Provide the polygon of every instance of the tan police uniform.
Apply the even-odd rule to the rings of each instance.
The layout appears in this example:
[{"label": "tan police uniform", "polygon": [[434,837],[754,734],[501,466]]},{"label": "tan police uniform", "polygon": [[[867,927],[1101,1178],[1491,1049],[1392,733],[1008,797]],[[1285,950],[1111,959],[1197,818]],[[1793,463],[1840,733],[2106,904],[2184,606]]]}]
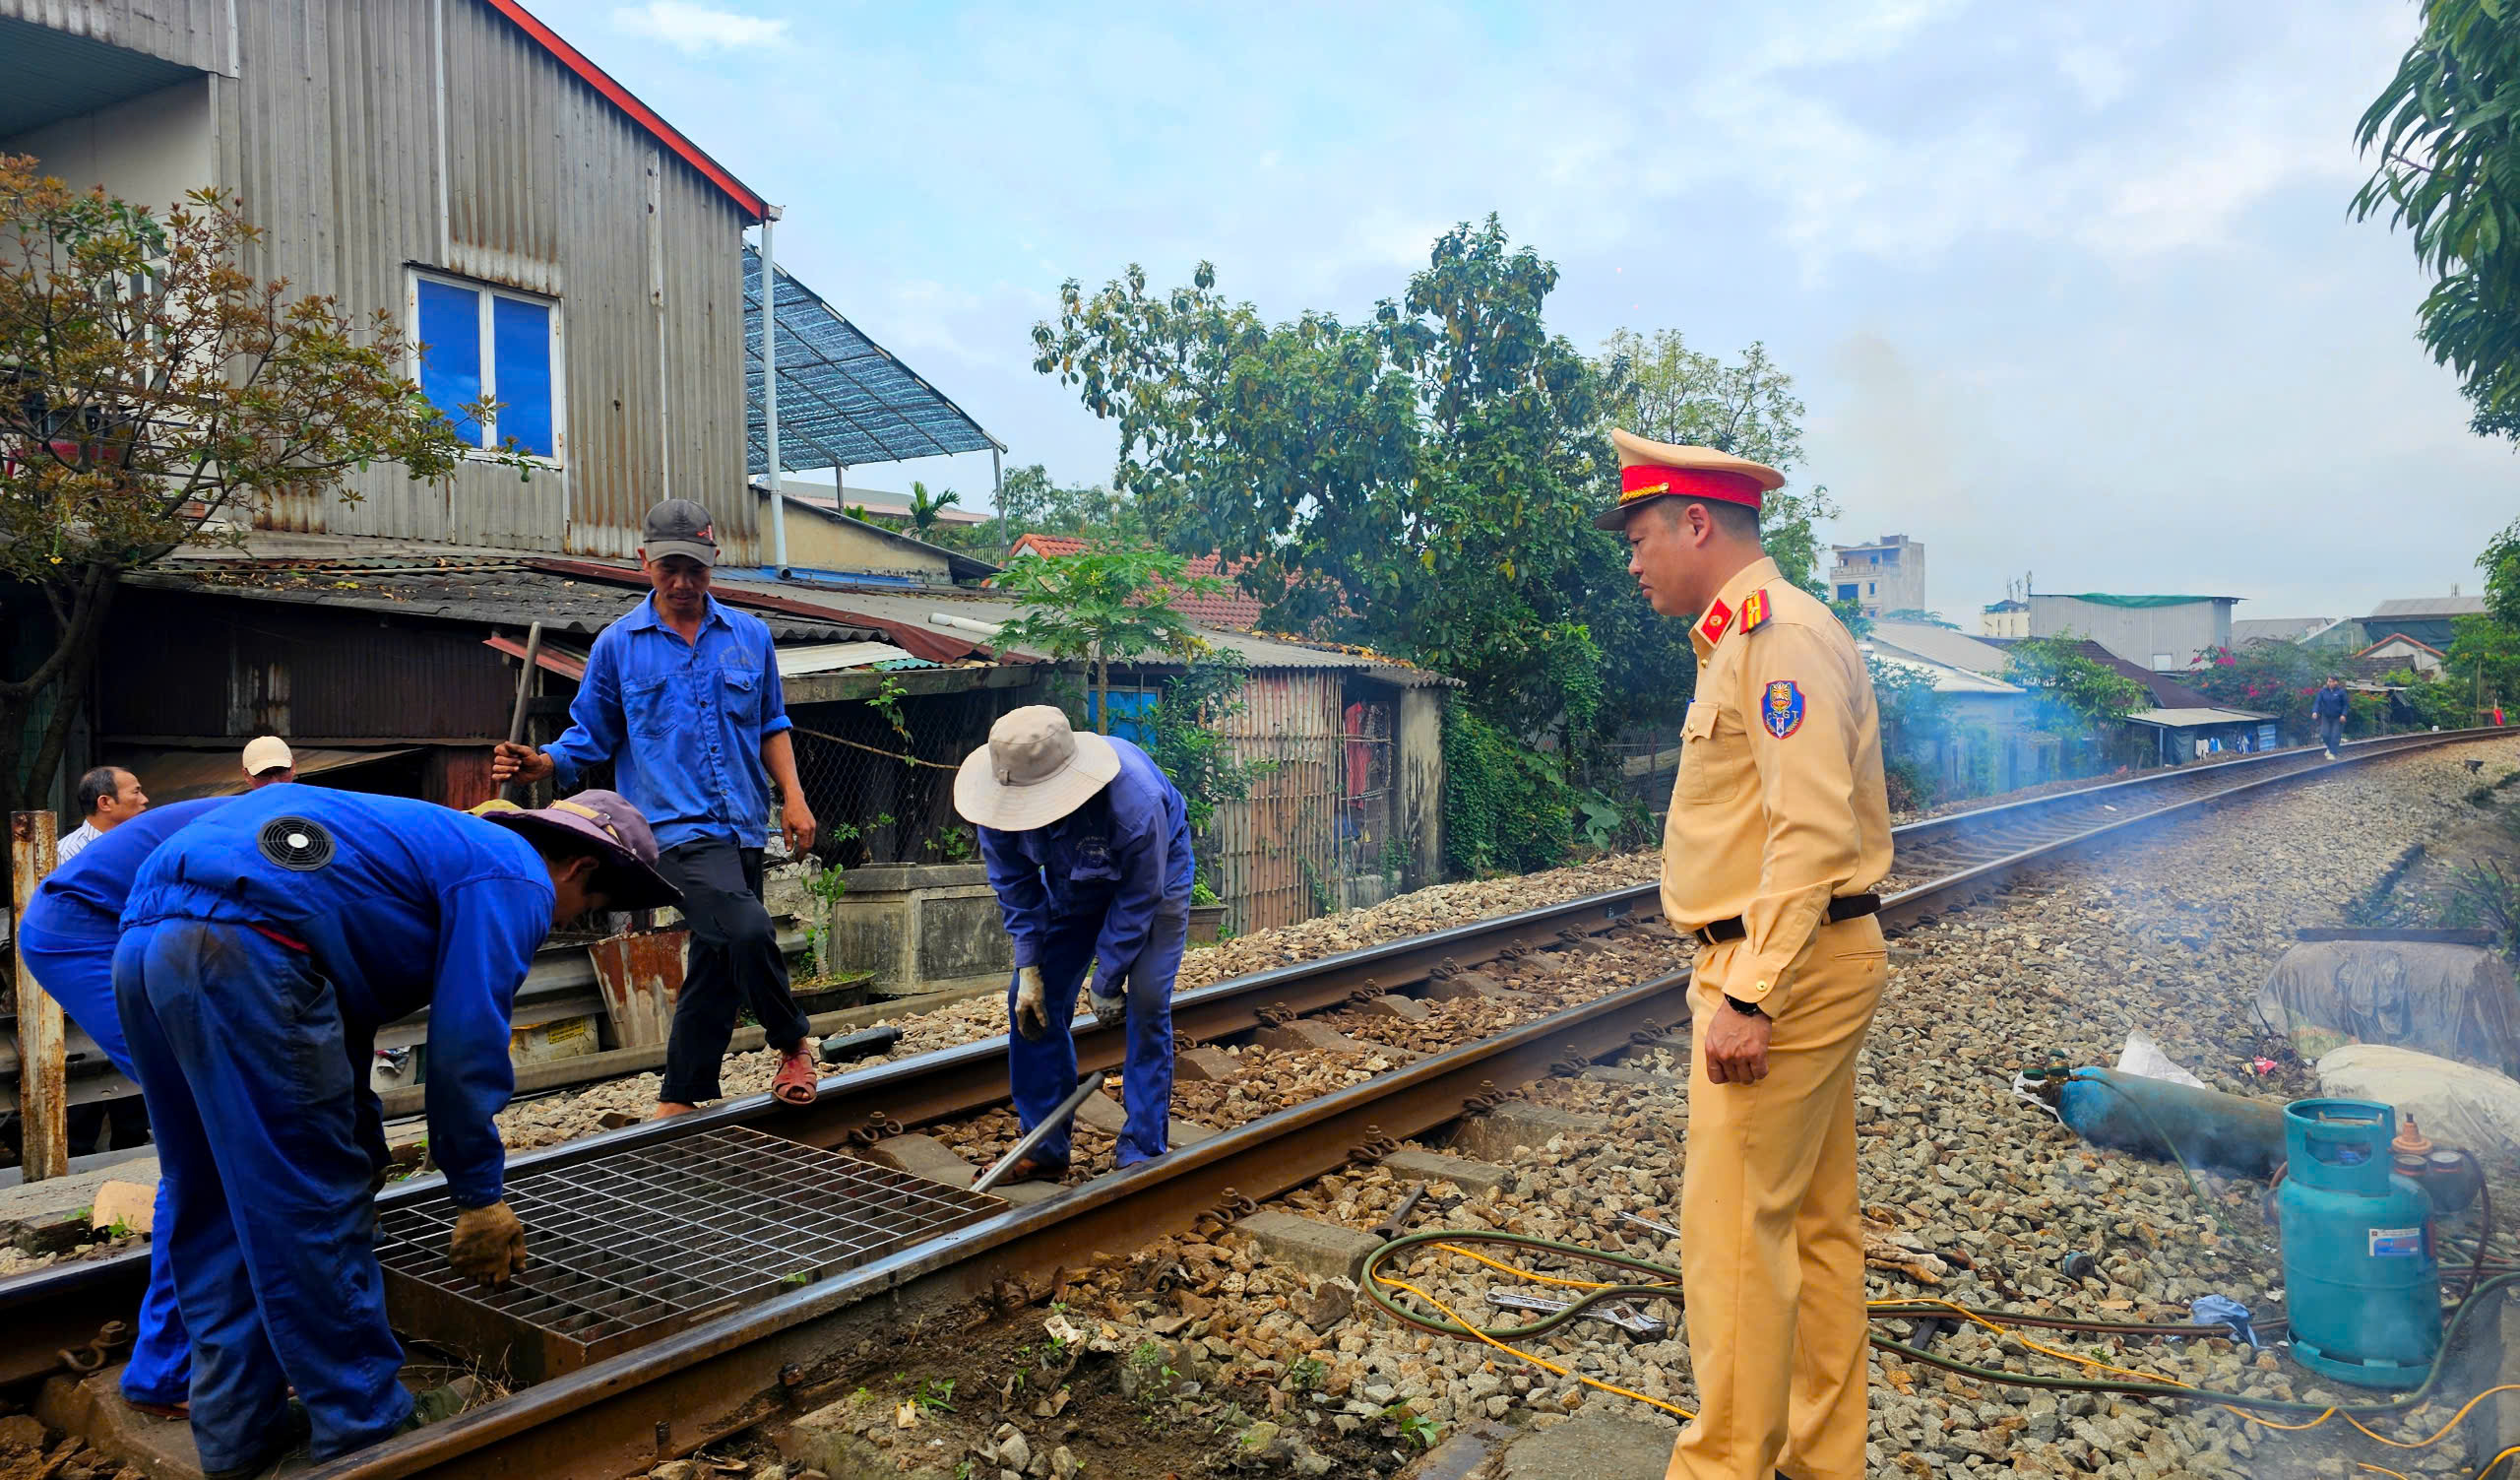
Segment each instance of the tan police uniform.
[{"label": "tan police uniform", "polygon": [[[1722,936],[1698,952],[1690,1000],[1698,1025],[1734,1010],[1727,997],[1758,1005],[1772,1021],[1767,1076],[1753,1084],[1712,1082],[1701,1051],[1693,1054],[1681,1221],[1685,1315],[1700,1414],[1681,1434],[1666,1476],[1857,1480],[1864,1474],[1867,1334],[1856,1172],[1854,1067],[1886,978],[1886,944],[1863,896],[1889,872],[1892,849],[1874,696],[1864,659],[1833,612],[1760,557],[1729,579],[1691,631],[1699,668],[1665,841],[1662,898],[1670,924]],[[1668,496],[1705,496],[1711,485],[1669,474],[1731,466],[1755,470],[1762,491],[1783,482],[1772,470],[1703,450],[1618,435],[1626,508],[1670,482]]]}]

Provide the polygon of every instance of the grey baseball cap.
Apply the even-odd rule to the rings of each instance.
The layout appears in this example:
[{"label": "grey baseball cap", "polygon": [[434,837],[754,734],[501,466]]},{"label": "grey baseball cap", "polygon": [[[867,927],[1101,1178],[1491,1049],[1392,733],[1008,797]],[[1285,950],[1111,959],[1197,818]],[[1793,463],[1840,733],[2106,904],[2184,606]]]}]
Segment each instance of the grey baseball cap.
[{"label": "grey baseball cap", "polygon": [[687,556],[707,567],[715,567],[720,553],[714,535],[714,526],[709,511],[693,500],[674,498],[656,504],[645,517],[641,548],[646,559],[653,561],[673,555]]}]

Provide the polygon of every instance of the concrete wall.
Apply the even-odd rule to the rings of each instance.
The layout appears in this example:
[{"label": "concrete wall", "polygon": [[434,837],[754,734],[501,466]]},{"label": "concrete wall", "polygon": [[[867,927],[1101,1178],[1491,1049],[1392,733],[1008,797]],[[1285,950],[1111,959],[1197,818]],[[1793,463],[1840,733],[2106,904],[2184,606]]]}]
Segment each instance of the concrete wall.
[{"label": "concrete wall", "polygon": [[97,110],[0,141],[0,153],[32,155],[44,170],[80,190],[99,186],[115,197],[163,213],[190,191],[212,186],[217,179],[212,100],[213,79],[201,77]]},{"label": "concrete wall", "polygon": [[2189,667],[2202,649],[2230,646],[2233,599],[2205,599],[2174,606],[2131,608],[2086,602],[2072,596],[2032,594],[2031,599],[2031,635],[2041,637],[2070,634],[2093,640],[2122,659],[2153,671],[2180,671]]},{"label": "concrete wall", "polygon": [[[914,577],[940,584],[951,584],[951,565],[941,552],[919,547],[919,542],[898,537],[864,523],[823,512],[789,497],[786,511],[787,544],[789,566],[797,569],[861,572]],[[765,560],[770,547],[768,493],[757,489],[751,493]]]},{"label": "concrete wall", "polygon": [[1902,537],[1888,537],[1868,545],[1832,547],[1836,557],[1828,579],[1832,599],[1858,601],[1866,615],[1878,615],[1887,611],[1926,610],[1925,547]]},{"label": "concrete wall", "polygon": [[1432,687],[1401,689],[1398,708],[1397,754],[1398,825],[1403,836],[1414,838],[1415,844],[1403,880],[1404,889],[1415,889],[1441,881],[1443,874],[1443,797],[1444,769],[1441,724],[1443,690]]}]

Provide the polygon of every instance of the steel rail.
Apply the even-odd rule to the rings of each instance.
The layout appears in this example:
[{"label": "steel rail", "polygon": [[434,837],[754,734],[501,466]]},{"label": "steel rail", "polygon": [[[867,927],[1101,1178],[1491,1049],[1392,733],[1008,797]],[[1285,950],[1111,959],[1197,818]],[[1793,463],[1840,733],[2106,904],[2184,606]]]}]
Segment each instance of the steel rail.
[{"label": "steel rail", "polygon": [[[1190,1039],[1224,1037],[1261,1025],[1263,1007],[1305,1012],[1413,984],[1449,959],[1480,960],[1504,950],[1601,931],[1659,912],[1655,886],[1648,883],[1258,973],[1183,994],[1175,1002],[1176,1029]],[[744,1125],[830,1147],[983,1109],[1006,1100],[1003,1035],[828,1079],[818,1105],[798,1111],[755,1095],[668,1122],[643,1125],[515,1157],[514,1170],[552,1165],[724,1126]],[[2355,761],[2506,734],[2487,729],[2358,741],[2345,761],[2327,762],[2314,751],[2283,752],[2111,783],[1919,821],[1897,829],[1901,847],[1993,827],[2052,833],[2051,814],[2174,787],[2188,791],[2208,776],[2231,784],[2077,832],[2035,843],[1895,895],[1888,913],[1893,928],[1939,903],[1985,894],[2017,870],[2124,835],[2127,830],[2266,787],[2314,777]],[[76,1262],[0,1282],[0,1307],[12,1337],[0,1357],[0,1383],[42,1372],[53,1349],[84,1342],[101,1316],[135,1304],[147,1257],[136,1252],[108,1259]],[[1610,1013],[1628,1013],[1606,1039],[1590,1028],[1550,1052],[1558,1060],[1601,1043],[1596,1055],[1615,1050],[1646,1012],[1636,995],[1655,987],[1662,998],[1684,989],[1684,973],[1574,1007],[1483,1044],[1463,1046],[1314,1105],[1370,1101],[1378,1084],[1401,1096],[1433,1064],[1458,1065],[1463,1055],[1505,1054],[1483,1076],[1511,1083],[1530,1030],[1555,1023],[1573,1030]],[[1252,1126],[1289,1125],[1310,1107],[1297,1107],[1039,1205],[1080,1210],[1076,1196],[1090,1190],[1136,1188],[1171,1175],[1248,1154]],[[571,1392],[612,1381],[599,1375],[651,1352],[682,1351],[723,1321],[491,1405],[500,1411],[554,1388]],[[1077,1033],[1081,1071],[1117,1064],[1121,1034],[1086,1023]],[[831,1309],[864,1296],[856,1281],[908,1268],[925,1255],[914,1251],[816,1290],[856,1290]],[[1382,1123],[1390,1135],[1413,1135],[1459,1115],[1459,1108],[1419,1125],[1396,1105]],[[442,1179],[428,1178],[398,1186],[378,1197],[381,1209],[431,1195]],[[1262,1195],[1284,1189],[1265,1175],[1243,1170],[1241,1187]],[[744,1320],[801,1307],[790,1297],[725,1319]],[[417,1438],[479,1432],[470,1420],[431,1429]],[[986,1238],[993,1222],[956,1236],[965,1242]],[[1165,1195],[1166,1208],[1192,1206],[1177,1190]],[[1151,1228],[1142,1208],[1133,1227]],[[1288,1188],[1320,1173],[1294,1175]]]},{"label": "steel rail", "polygon": [[[311,1480],[383,1480],[411,1475],[612,1475],[638,1469],[767,1420],[798,1415],[840,1389],[850,1350],[912,1321],[996,1295],[1010,1279],[1032,1281],[1216,1217],[1221,1223],[1281,1192],[1496,1102],[1502,1087],[1567,1071],[1690,1019],[1685,967],[1276,1114],[959,1231],[878,1263],[614,1358],[309,1472]],[[1940,910],[1984,898],[2017,874],[2331,768],[2323,765],[2242,768],[2225,785],[1904,889],[1884,902],[1885,926],[1902,931]],[[2460,731],[2362,751],[2362,760],[2483,737]]]}]

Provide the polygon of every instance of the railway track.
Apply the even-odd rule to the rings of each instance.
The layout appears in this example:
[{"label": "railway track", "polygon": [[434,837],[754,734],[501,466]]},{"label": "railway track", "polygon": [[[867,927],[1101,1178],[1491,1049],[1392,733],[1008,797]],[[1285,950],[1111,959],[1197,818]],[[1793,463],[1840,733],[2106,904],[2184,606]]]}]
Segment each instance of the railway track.
[{"label": "railway track", "polygon": [[[1354,1160],[1489,1106],[1518,1085],[1617,1054],[1688,1021],[1684,966],[1443,1052],[1024,1206],[988,1211],[814,1282],[798,1284],[309,1473],[328,1478],[432,1475],[620,1476],[761,1422],[801,1413],[845,1389],[854,1351],[924,1316],[1044,1289],[1057,1272],[1212,1217],[1222,1221]],[[1890,933],[1993,894],[2014,874],[2226,802],[2376,758],[2502,736],[2488,729],[2360,741],[2333,763],[2316,749],[2271,753],[1927,819],[1901,827],[1883,921]],[[762,1096],[513,1158],[511,1183],[544,1174],[594,1178],[623,1157],[666,1157],[697,1137],[745,1137],[835,1151],[984,1112],[1005,1101],[1004,1039],[996,1038],[835,1077],[811,1109],[778,1107]],[[1448,962],[1464,966],[1635,929],[1659,917],[1656,889],[1647,884],[1215,984],[1175,999],[1175,1030],[1187,1042],[1232,1041],[1292,1016],[1334,1010],[1423,985]],[[0,1383],[26,1380],[136,1304],[146,1260],[133,1255],[48,1269],[0,1284]],[[1117,1066],[1121,1036],[1083,1023],[1076,1034],[1081,1071]],[[394,1188],[378,1197],[381,1219],[412,1218],[440,1190],[435,1178]]]}]

